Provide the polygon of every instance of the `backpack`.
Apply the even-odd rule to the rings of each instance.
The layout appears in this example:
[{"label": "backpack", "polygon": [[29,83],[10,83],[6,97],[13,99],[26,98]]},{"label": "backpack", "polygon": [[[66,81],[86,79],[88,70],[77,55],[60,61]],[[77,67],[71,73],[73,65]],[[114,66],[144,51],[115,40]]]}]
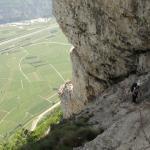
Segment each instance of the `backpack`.
[{"label": "backpack", "polygon": [[130,90],[131,90],[132,93],[135,89],[136,88],[138,87],[137,83],[133,83]]}]

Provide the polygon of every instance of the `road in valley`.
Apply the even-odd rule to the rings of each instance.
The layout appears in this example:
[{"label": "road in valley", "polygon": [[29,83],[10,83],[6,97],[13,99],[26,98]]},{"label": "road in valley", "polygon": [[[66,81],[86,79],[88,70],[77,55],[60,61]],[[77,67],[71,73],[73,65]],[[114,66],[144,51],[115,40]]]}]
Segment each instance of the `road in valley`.
[{"label": "road in valley", "polygon": [[52,26],[44,29],[40,30],[30,33],[17,37],[12,39],[1,42],[0,45],[1,46],[12,42],[17,41],[21,39],[22,39],[33,36],[33,35],[38,34],[44,31],[49,30],[53,28],[58,27],[58,25],[56,24]]},{"label": "road in valley", "polygon": [[51,112],[56,108],[61,105],[59,104],[62,102],[59,102],[57,103],[50,108],[45,111],[35,118],[35,119],[32,124],[32,126],[30,130],[30,131],[34,131],[35,130],[37,125],[39,122],[39,120],[40,122],[42,118],[47,114]]}]

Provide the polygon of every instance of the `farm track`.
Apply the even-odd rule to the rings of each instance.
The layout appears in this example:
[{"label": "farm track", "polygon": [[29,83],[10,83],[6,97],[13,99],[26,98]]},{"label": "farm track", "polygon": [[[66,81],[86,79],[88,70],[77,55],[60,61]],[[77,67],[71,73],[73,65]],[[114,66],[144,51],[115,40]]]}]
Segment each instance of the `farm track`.
[{"label": "farm track", "polygon": [[8,116],[10,114],[16,109],[16,107],[14,108],[9,112],[0,120],[0,124],[4,123],[3,122],[4,120],[5,122],[5,120]]},{"label": "farm track", "polygon": [[44,44],[54,44],[66,46],[71,46],[71,44],[69,44],[61,42],[38,42],[40,43],[35,43],[28,46],[32,46]]},{"label": "farm track", "polygon": [[53,93],[53,95],[49,97],[45,97],[41,96],[39,97],[49,102],[50,104],[50,100],[58,95],[56,92],[54,95]]},{"label": "farm track", "polygon": [[65,83],[66,81],[60,72],[51,64],[49,64],[50,66],[58,75]]},{"label": "farm track", "polygon": [[51,112],[60,105],[61,102],[59,102],[57,103],[50,108],[48,109],[42,113],[33,121],[32,126],[30,130],[33,131],[37,128],[36,127],[39,122],[39,120],[40,122],[42,118],[47,114]]},{"label": "farm track", "polygon": [[13,68],[10,68],[9,80],[6,80],[6,82],[4,86],[1,90],[1,91],[3,95],[1,98],[0,104],[2,104],[2,103],[7,95],[7,91],[9,91],[10,86],[12,82],[12,77],[13,79],[14,73]]},{"label": "farm track", "polygon": [[24,88],[23,81],[21,79],[20,83],[21,81],[21,86],[23,90]]},{"label": "farm track", "polygon": [[27,50],[23,48],[25,50],[26,54],[20,59],[19,64],[19,69],[21,73],[28,82],[32,82],[31,81],[28,77],[24,72],[22,69],[21,65],[23,60],[27,57],[28,53],[29,54]]}]

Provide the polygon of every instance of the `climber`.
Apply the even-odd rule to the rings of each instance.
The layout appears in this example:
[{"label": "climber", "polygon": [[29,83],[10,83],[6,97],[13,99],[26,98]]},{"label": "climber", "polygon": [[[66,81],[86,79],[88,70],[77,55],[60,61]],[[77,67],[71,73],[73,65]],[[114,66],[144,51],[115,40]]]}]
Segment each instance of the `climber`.
[{"label": "climber", "polygon": [[140,93],[141,95],[140,88],[141,82],[139,81],[134,83],[133,83],[131,87],[132,98],[132,102],[135,103],[137,103],[137,99],[139,96]]}]

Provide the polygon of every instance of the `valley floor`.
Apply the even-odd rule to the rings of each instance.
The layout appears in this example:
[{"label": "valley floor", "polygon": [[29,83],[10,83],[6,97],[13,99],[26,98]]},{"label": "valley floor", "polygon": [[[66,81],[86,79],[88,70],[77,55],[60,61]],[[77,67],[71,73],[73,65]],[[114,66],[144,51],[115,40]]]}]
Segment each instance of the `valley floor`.
[{"label": "valley floor", "polygon": [[[69,57],[69,50],[71,46],[68,42],[63,34],[60,30],[54,19],[53,19],[46,23],[36,23],[28,25],[24,25],[12,26],[8,25],[0,27],[0,137],[2,141],[4,137],[9,137],[17,128],[24,127],[28,129],[33,129],[32,122],[36,120],[39,115],[41,119],[41,113],[50,108],[54,105],[59,103],[59,99],[57,95],[57,90],[61,84],[62,84],[71,77],[71,69]],[[34,127],[37,125],[33,123]]]}]

